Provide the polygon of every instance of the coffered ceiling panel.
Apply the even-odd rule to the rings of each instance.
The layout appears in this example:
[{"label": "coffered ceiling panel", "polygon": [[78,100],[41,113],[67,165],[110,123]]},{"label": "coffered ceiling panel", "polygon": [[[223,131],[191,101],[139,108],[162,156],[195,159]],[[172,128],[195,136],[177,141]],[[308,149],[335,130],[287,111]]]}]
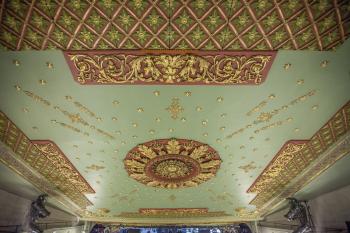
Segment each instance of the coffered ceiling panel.
[{"label": "coffered ceiling panel", "polygon": [[27,0],[2,1],[0,12],[0,44],[3,49],[16,50],[23,50],[32,49],[36,50],[55,49],[71,50],[110,49],[177,49],[184,50],[189,49],[212,50],[272,50],[285,49],[298,50],[302,49],[319,50],[330,50],[343,43],[350,33],[350,6],[348,0],[338,0],[334,1],[326,0],[280,0],[276,1],[268,0],[249,1],[225,0],[211,1],[199,0],[133,0],[129,1],[117,0],[99,0],[95,1],[81,0],[64,1],[46,0],[31,1]]}]

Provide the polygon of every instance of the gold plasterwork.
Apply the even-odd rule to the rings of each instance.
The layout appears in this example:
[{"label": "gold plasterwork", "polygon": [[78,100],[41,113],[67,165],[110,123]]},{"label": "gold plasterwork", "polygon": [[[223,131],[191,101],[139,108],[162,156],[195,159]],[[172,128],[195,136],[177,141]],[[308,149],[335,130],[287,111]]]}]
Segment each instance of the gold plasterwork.
[{"label": "gold plasterwork", "polygon": [[[226,136],[226,139],[230,139],[237,135],[242,133],[248,129],[252,127],[256,127],[261,124],[270,123],[266,125],[255,129],[254,132],[256,134],[272,128],[280,126],[289,122],[291,118],[286,118],[285,120],[281,120],[270,122],[274,117],[292,107],[308,99],[316,94],[317,90],[313,89],[304,94],[297,97],[288,102],[269,112],[262,112],[253,120],[249,123],[245,125]],[[246,114],[247,116],[251,116],[255,113],[259,112],[263,106],[265,106],[268,102],[267,100],[263,100],[257,105],[248,112]],[[271,94],[268,98],[271,99],[275,98],[275,95]]]},{"label": "gold plasterwork", "polygon": [[221,164],[221,159],[215,150],[209,146],[196,141],[181,139],[160,139],[138,145],[128,153],[124,161],[125,167],[130,177],[141,183],[154,187],[169,188],[180,188],[196,186],[214,177]]},{"label": "gold plasterwork", "polygon": [[143,218],[147,217],[154,218],[176,218],[197,217],[216,217],[229,216],[223,211],[217,211],[211,212],[210,210],[209,212],[207,208],[144,208],[146,209],[141,209],[140,208],[138,212],[124,212],[117,216],[122,217]]},{"label": "gold plasterwork", "polygon": [[175,120],[178,119],[180,113],[181,114],[184,110],[184,108],[180,105],[179,100],[178,98],[173,98],[171,104],[165,109],[171,114],[171,118]]},{"label": "gold plasterwork", "polygon": [[[312,136],[310,140],[298,141],[290,141],[285,144],[272,161],[260,175],[248,190],[248,193],[257,193],[256,197],[250,203],[260,208],[270,201],[274,197],[278,196],[287,191],[292,194],[291,190],[298,191],[299,189],[295,187],[285,190],[286,186],[289,184],[302,173],[327,150],[341,138],[345,134],[349,132],[350,110],[350,102],[348,102],[319,130]],[[335,159],[325,159],[326,162],[318,164],[314,169],[314,177],[316,173],[320,174],[324,170],[336,161]],[[308,183],[308,179],[301,179],[297,187],[303,187],[300,185]],[[339,159],[339,153],[332,157]],[[288,197],[288,195],[284,195],[283,198]]]},{"label": "gold plasterwork", "polygon": [[[85,208],[92,204],[84,195],[86,193],[94,193],[94,191],[91,187],[54,143],[50,141],[32,141],[0,111],[0,140],[6,145],[28,165],[39,174],[43,177],[72,201],[82,208]],[[17,171],[24,170],[19,167],[17,169],[16,165],[12,165]]]},{"label": "gold plasterwork", "polygon": [[263,80],[263,73],[267,65],[273,57],[269,55],[255,55],[249,57],[245,55],[234,55],[230,56],[222,55],[207,55],[203,56],[189,55],[131,55],[125,54],[107,55],[69,54],[70,59],[74,65],[77,72],[76,80],[82,84],[94,83],[101,84],[149,83],[178,84],[203,83],[204,84],[260,84]]}]

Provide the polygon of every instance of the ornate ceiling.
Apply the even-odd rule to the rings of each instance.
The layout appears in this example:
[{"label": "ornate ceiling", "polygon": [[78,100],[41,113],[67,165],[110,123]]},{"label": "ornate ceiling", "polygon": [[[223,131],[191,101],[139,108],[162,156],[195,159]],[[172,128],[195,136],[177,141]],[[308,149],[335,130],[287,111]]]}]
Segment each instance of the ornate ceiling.
[{"label": "ornate ceiling", "polygon": [[289,49],[298,50],[302,49],[321,50],[328,50],[336,47],[348,37],[350,32],[350,23],[349,4],[347,0],[330,1],[326,0],[313,1],[291,0],[273,1],[269,0],[249,1],[226,0],[216,1],[192,0],[157,0],[153,1],[141,0],[99,0],[95,1],[81,0],[64,1],[44,0],[33,1],[25,0],[14,0],[12,1],[2,1],[0,12],[0,26],[1,30],[0,43],[4,49],[16,50],[31,49],[39,50],[50,49],[78,50],[97,49],[165,49],[234,50],[268,50]]},{"label": "ornate ceiling", "polygon": [[53,203],[87,220],[112,222],[126,224],[212,224],[256,220],[283,203],[284,198],[296,194],[328,169],[350,154],[349,124],[350,114],[349,50],[350,6],[347,1],[200,1],[89,1],[2,1],[0,12],[0,43],[4,50],[32,49],[48,51],[0,51],[0,161],[32,184],[41,192],[49,193]]}]

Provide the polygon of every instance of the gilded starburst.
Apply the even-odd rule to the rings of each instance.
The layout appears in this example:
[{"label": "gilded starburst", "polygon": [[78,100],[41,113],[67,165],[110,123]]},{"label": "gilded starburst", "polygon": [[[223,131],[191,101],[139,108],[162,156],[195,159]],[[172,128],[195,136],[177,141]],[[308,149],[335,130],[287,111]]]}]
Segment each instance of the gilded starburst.
[{"label": "gilded starburst", "polygon": [[171,118],[175,120],[178,119],[179,115],[184,111],[184,108],[180,105],[179,100],[178,98],[173,98],[172,101],[171,105],[166,108],[167,111],[171,114]]}]

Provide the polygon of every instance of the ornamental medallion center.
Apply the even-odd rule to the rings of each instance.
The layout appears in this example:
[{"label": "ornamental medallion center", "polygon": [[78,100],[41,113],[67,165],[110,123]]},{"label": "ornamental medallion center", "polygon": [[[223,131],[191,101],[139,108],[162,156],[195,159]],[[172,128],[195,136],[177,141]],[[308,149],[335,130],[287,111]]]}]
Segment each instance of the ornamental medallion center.
[{"label": "ornamental medallion center", "polygon": [[196,186],[214,177],[221,164],[221,160],[218,154],[214,149],[207,145],[196,141],[183,139],[160,139],[141,144],[132,149],[127,155],[124,161],[125,167],[130,177],[131,177],[139,182],[149,186],[165,188],[179,188]]}]

